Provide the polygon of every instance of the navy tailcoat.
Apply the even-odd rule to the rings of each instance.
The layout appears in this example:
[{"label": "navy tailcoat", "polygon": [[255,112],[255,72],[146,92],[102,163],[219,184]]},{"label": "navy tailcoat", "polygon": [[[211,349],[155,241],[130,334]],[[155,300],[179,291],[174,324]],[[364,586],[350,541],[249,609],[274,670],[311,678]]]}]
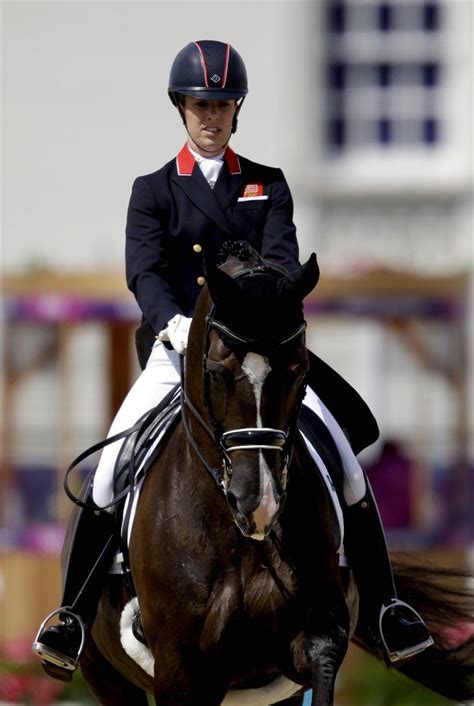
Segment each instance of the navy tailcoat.
[{"label": "navy tailcoat", "polygon": [[[225,154],[225,161],[214,188],[211,189],[186,145],[178,156],[158,171],[135,180],[129,205],[126,234],[126,265],[128,285],[135,295],[146,322],[156,335],[176,313],[192,316],[195,303],[206,278],[206,268],[214,263],[219,249],[226,240],[246,240],[265,258],[282,265],[290,271],[298,267],[298,249],[293,221],[293,206],[291,194],[281,170],[257,164],[236,155],[228,148]],[[259,195],[243,197],[244,192]]]},{"label": "navy tailcoat", "polygon": [[[266,259],[283,266],[290,272],[299,267],[296,229],[293,220],[293,203],[291,193],[281,170],[256,163],[237,155],[228,147],[224,156],[224,162],[214,188],[210,187],[186,144],[177,157],[152,174],[139,177],[134,182],[128,210],[126,233],[126,270],[128,286],[138,301],[143,317],[136,339],[140,363],[144,368],[155,338],[175,314],[192,315],[197,298],[206,280],[206,268],[212,266],[223,243],[228,240],[246,240]],[[311,355],[313,387],[347,432],[356,451],[372,443],[379,436],[376,422],[358,393],[332,369],[320,360],[324,374],[323,395],[318,392],[318,358]]]}]

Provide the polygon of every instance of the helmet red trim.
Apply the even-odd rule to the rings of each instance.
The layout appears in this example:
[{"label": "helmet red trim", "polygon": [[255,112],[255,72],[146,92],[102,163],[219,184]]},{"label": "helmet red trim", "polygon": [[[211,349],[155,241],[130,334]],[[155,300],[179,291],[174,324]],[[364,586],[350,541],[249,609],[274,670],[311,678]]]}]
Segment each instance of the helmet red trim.
[{"label": "helmet red trim", "polygon": [[223,89],[226,85],[228,72],[229,63],[230,51],[230,44],[227,44],[227,45],[224,70],[224,75],[222,79],[222,85]]},{"label": "helmet red trim", "polygon": [[205,59],[204,54],[201,47],[198,42],[194,42],[195,45],[198,49],[201,61],[201,63],[203,71],[204,80],[206,88],[210,87],[209,86],[208,79],[208,71]]}]

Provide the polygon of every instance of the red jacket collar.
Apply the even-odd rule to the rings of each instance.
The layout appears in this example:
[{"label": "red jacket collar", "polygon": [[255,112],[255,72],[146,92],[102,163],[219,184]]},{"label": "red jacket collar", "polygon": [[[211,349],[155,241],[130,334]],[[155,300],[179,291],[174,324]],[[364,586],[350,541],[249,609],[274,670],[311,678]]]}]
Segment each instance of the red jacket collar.
[{"label": "red jacket collar", "polygon": [[[177,155],[176,162],[178,176],[191,176],[196,162],[190,151],[187,142]],[[241,174],[241,170],[239,158],[231,148],[227,147],[224,155],[224,159],[231,175]]]},{"label": "red jacket collar", "polygon": [[231,175],[236,175],[241,173],[241,168],[239,158],[237,154],[229,147],[227,147],[224,157],[228,168]]}]

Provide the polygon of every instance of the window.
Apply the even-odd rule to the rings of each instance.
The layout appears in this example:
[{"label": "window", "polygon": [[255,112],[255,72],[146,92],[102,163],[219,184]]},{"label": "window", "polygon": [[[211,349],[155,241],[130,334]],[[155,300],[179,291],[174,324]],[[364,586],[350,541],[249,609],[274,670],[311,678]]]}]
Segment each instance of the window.
[{"label": "window", "polygon": [[378,2],[374,0],[326,0],[325,13],[326,58],[325,63],[325,144],[333,155],[369,146],[383,150],[392,150],[402,146],[429,149],[436,148],[443,139],[443,127],[440,116],[439,95],[443,85],[442,41],[443,23],[442,1],[400,0]]}]

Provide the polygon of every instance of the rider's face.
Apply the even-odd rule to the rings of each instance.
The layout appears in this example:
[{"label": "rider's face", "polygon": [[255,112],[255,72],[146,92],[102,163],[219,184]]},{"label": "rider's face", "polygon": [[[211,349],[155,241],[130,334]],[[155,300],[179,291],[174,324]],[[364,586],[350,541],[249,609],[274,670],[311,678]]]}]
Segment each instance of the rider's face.
[{"label": "rider's face", "polygon": [[200,155],[206,157],[212,157],[222,152],[230,139],[233,119],[237,107],[235,100],[207,100],[186,96],[183,108],[188,134],[189,146]]}]

